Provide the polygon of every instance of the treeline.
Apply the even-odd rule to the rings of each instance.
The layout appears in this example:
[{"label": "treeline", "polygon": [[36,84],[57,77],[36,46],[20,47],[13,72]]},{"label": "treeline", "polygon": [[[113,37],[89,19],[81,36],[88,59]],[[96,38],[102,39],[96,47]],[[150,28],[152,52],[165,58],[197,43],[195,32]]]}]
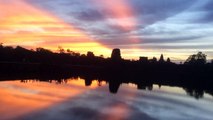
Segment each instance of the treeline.
[{"label": "treeline", "polygon": [[10,46],[3,46],[1,43],[0,48],[0,62],[9,62],[28,63],[32,63],[51,64],[64,64],[83,65],[92,65],[101,64],[101,62],[105,59],[101,56],[95,56],[92,52],[88,52],[87,55],[78,53],[68,50],[66,51],[68,52],[63,52],[62,48],[59,49],[59,53],[53,52],[47,49],[41,48],[36,48],[36,50],[29,50],[24,48],[20,46],[14,47],[14,48]]},{"label": "treeline", "polygon": [[[120,49],[115,49],[112,51],[111,58],[103,58],[103,55],[97,56],[96,56],[92,53],[94,52],[88,51],[86,55],[85,54],[81,54],[70,50],[70,49],[65,50],[61,47],[58,48],[58,53],[50,51],[50,50],[43,48],[36,48],[34,51],[33,49],[29,50],[20,46],[15,47],[7,46],[3,46],[3,44],[0,44],[0,62],[11,62],[28,63],[32,63],[53,64],[62,64],[83,65],[103,65],[107,63],[111,64],[110,61],[125,62],[129,64],[141,63],[142,64],[175,64],[170,61],[170,58],[167,58],[167,60],[164,60],[163,53],[158,61],[156,57],[153,57],[153,59],[148,59],[148,57],[140,57],[140,59],[136,61],[124,60],[121,56]],[[199,52],[196,54],[190,55],[186,61],[185,60],[184,64],[189,65],[202,65],[207,64],[207,56],[201,52]],[[209,62],[208,65],[213,64],[212,60],[210,64]]]},{"label": "treeline", "polygon": [[138,68],[138,66],[143,65],[152,65],[161,64],[168,65],[175,64],[171,62],[169,58],[168,58],[165,62],[162,54],[158,62],[157,58],[153,57],[155,58],[148,60],[148,58],[146,57],[141,57],[139,60],[135,61],[128,60],[122,59],[120,49],[113,49],[112,53],[110,58],[104,58],[103,55],[97,56],[94,55],[93,52],[89,51],[85,54],[81,54],[70,50],[69,49],[65,51],[62,47],[59,47],[58,52],[53,52],[50,50],[43,48],[40,47],[35,49],[36,50],[31,49],[31,50],[24,48],[20,46],[15,47],[7,46],[3,46],[1,43],[0,48],[0,63],[5,64],[13,64],[17,63],[26,64],[31,64],[54,65],[74,65],[83,66],[104,67],[123,67],[125,66],[134,69],[134,67]]},{"label": "treeline", "polygon": [[206,63],[206,55],[201,52],[190,56],[183,64],[176,64],[171,62],[169,58],[165,61],[163,55],[161,55],[159,61],[155,57],[152,59],[148,59],[148,57],[140,57],[140,59],[136,61],[127,60],[123,59],[121,54],[120,49],[113,49],[112,53],[110,58],[103,58],[103,56],[96,56],[91,52],[87,52],[86,55],[74,52],[70,50],[65,51],[63,48],[59,47],[59,51],[58,53],[50,51],[50,50],[42,48],[37,48],[34,50],[29,50],[19,46],[15,47],[8,46],[4,46],[0,43],[0,73],[24,73],[45,72],[56,74],[54,73],[73,72],[85,72],[89,73],[92,72],[91,74],[98,73],[102,75],[109,76],[124,75],[128,75],[125,77],[132,76],[141,76],[144,78],[148,78],[157,79],[156,75],[157,76],[161,76],[162,79],[164,76],[171,77],[177,76],[173,79],[189,79],[193,78],[200,79],[208,79],[208,82],[212,77],[213,67],[213,63]]}]

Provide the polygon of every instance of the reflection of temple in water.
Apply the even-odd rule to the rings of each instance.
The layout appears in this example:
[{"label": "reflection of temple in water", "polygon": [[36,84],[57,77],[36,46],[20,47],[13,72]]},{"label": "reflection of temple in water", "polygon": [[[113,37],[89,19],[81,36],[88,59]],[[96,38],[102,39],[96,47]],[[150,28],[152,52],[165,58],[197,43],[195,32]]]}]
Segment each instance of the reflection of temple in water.
[{"label": "reflection of temple in water", "polygon": [[110,81],[109,82],[109,91],[112,93],[117,93],[120,85],[122,83],[120,83],[116,81],[112,80]]},{"label": "reflection of temple in water", "polygon": [[[163,82],[155,83],[148,81],[135,82],[133,81],[122,81],[123,78],[115,77],[111,77],[104,80],[100,80],[96,79],[92,75],[88,75],[83,77],[85,85],[86,86],[91,86],[94,81],[97,81],[97,86],[102,86],[102,82],[104,81],[104,82],[108,83],[109,87],[109,92],[115,94],[117,93],[121,84],[126,83],[126,84],[131,83],[136,85],[138,90],[149,90],[149,91],[153,90],[153,84],[158,85],[159,88],[159,90],[162,85],[165,86],[170,86],[170,84],[164,84]],[[210,93],[208,94],[212,95],[213,95],[213,94],[212,90],[208,90],[204,91],[204,89],[202,88],[191,87],[187,87],[183,83],[184,87],[180,85],[174,83],[171,85],[174,86],[181,87],[186,91],[187,95],[195,97],[197,99],[201,98],[204,96],[204,92]],[[19,82],[26,83],[42,82],[46,82],[58,84],[67,84],[69,80],[72,80],[69,78],[54,78],[56,79],[50,78],[52,79],[44,78],[38,78],[34,79],[24,79]],[[70,78],[78,80],[80,78],[78,77],[72,77]]]}]

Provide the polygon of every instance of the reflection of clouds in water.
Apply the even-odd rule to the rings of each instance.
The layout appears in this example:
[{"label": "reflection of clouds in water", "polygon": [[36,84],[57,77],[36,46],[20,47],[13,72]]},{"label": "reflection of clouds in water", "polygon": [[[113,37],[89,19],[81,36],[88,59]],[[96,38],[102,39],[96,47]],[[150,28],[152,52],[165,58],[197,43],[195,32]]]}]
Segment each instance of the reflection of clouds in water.
[{"label": "reflection of clouds in water", "polygon": [[[6,120],[7,119],[12,119],[16,118],[20,116],[24,116],[32,112],[39,111],[43,109],[48,108],[51,106],[68,99],[69,98],[77,96],[88,89],[84,87],[84,81],[80,80],[74,84],[73,82],[69,84],[51,84],[47,82],[29,82],[25,83],[18,81],[7,81],[1,82],[0,87],[0,96],[4,96],[0,98],[0,119]],[[37,91],[35,92],[28,92],[30,91]]]},{"label": "reflection of clouds in water", "polygon": [[[136,88],[129,87],[126,85],[121,85],[117,94],[110,94],[109,91],[108,86],[102,86],[97,88],[91,89],[91,87],[83,87],[85,81],[81,81],[81,84],[68,84],[58,85],[46,83],[39,83],[40,88],[32,84],[28,89],[37,90],[41,90],[38,94],[40,96],[24,96],[21,94],[16,94],[15,97],[19,97],[27,101],[31,100],[40,101],[36,104],[40,104],[57,99],[63,99],[63,101],[59,101],[55,103],[50,106],[45,107],[40,110],[35,110],[35,111],[21,117],[18,119],[31,120],[37,119],[42,120],[56,120],[60,119],[67,120],[71,119],[82,120],[87,120],[102,119],[106,120],[110,119],[117,120],[125,119],[138,120],[144,119],[147,120],[158,119],[163,120],[178,119],[194,120],[198,120],[202,119],[207,120],[212,118],[213,109],[211,108],[212,104],[212,99],[203,99],[197,100],[179,92],[177,93],[172,92],[163,90],[145,91],[141,90],[141,91],[136,90]],[[19,88],[23,87],[21,83]],[[19,91],[24,93],[24,91]]]},{"label": "reflection of clouds in water", "polygon": [[164,120],[176,119],[177,120],[198,120],[202,119],[209,120],[213,117],[212,112],[213,114],[213,110],[210,106],[212,105],[212,101],[207,100],[203,99],[198,101],[198,100],[189,97],[189,96],[177,94],[169,94],[165,92],[155,91],[150,92],[146,91],[142,91],[134,98],[130,100],[134,101],[134,106],[152,117]]},{"label": "reflection of clouds in water", "polygon": [[1,81],[0,88],[3,89],[1,88],[8,89],[16,91],[19,91],[23,93],[30,94],[36,94],[40,92],[37,90],[33,90],[29,88],[23,87],[16,85],[9,84],[2,82]]},{"label": "reflection of clouds in water", "polygon": [[161,93],[158,91],[151,92],[149,91],[137,91],[133,89],[123,89],[122,87],[117,95],[108,93],[108,87],[100,87],[97,89],[89,90],[79,95],[64,102],[38,112],[27,116],[22,117],[21,119],[35,119],[48,120],[46,119],[56,120],[61,119],[66,120],[70,119],[81,120],[93,120],[100,119],[109,120],[107,119],[119,120],[124,119],[139,120],[143,119],[148,120],[158,119],[163,120],[171,120],[169,119],[177,120],[181,119],[182,120],[201,120],[199,119],[210,120],[213,116],[213,111],[210,107],[206,106],[213,103],[208,103],[211,101],[199,100],[199,101],[189,97],[178,95],[168,96],[165,92]]},{"label": "reflection of clouds in water", "polygon": [[139,120],[144,119],[148,120],[152,120],[153,119],[144,113],[139,111],[139,109],[133,106],[130,106],[123,101],[118,99],[118,96],[114,95],[106,94],[106,90],[104,94],[103,91],[98,91],[92,90],[86,92],[82,95],[77,96],[79,97],[73,98],[63,103],[44,110],[26,117],[20,118],[23,119],[27,119],[25,120],[34,119],[44,120],[48,119],[55,120],[61,119],[66,120],[74,119],[75,120],[101,120],[99,119],[109,120],[113,119],[114,120],[128,119]]}]

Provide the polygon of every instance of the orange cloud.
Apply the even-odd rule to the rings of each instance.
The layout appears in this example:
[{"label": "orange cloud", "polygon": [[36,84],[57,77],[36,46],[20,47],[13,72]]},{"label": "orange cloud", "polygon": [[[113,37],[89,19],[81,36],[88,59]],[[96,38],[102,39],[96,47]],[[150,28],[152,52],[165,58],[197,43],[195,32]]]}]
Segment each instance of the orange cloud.
[{"label": "orange cloud", "polygon": [[[110,15],[106,15],[108,22],[116,26],[121,27],[124,31],[128,31],[130,32],[136,30],[137,21],[134,17],[134,11],[130,4],[128,0],[102,0],[104,1],[96,0],[92,0],[98,4],[102,4]],[[131,44],[132,43],[131,49],[139,49],[138,47],[133,44],[139,44],[139,39],[134,37],[134,36],[129,35],[127,37]],[[111,16],[113,17],[108,17]],[[134,51],[133,52],[134,54]]]},{"label": "orange cloud", "polygon": [[91,38],[83,32],[77,29],[72,25],[64,22],[58,18],[53,15],[35,7],[27,3],[23,0],[10,0],[7,2],[0,2],[0,32],[1,38],[0,36],[0,41],[6,45],[20,45],[31,48],[39,47],[43,47],[51,49],[55,51],[59,45],[65,48],[80,52],[85,52],[89,50],[94,52],[96,54],[102,54],[103,50],[106,53],[111,52],[107,48],[100,44],[96,42]]},{"label": "orange cloud", "polygon": [[[131,17],[133,17],[133,13],[134,13],[132,9],[127,1],[128,0],[107,0],[103,1],[97,0],[93,0],[98,4],[103,4],[105,8],[110,15],[110,16],[114,16],[113,17],[109,19],[108,18],[109,22],[111,22],[121,27],[126,30],[130,30],[134,29],[136,24],[136,20],[133,18]],[[106,16],[107,18],[107,15]]]}]

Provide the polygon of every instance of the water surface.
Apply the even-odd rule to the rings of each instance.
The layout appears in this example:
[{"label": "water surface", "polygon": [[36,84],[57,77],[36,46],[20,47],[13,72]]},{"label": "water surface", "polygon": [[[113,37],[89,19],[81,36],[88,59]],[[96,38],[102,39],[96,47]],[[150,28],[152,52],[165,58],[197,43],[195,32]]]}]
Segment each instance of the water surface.
[{"label": "water surface", "polygon": [[49,81],[27,80],[6,81],[0,82],[0,119],[4,120],[9,119],[32,120],[56,120],[60,119],[67,120],[73,119],[78,120],[92,120],[97,119],[112,120],[124,120],[128,119],[135,120],[139,120],[143,119],[150,120],[200,120],[213,120],[213,97],[210,95],[205,93],[198,99],[192,97],[188,90],[178,87],[174,87],[154,85],[145,87],[141,90],[138,90],[136,84],[121,84],[117,93],[113,95],[109,90],[109,84],[103,81],[99,83],[97,80],[93,80],[90,86],[85,86],[85,80],[80,78],[73,78],[63,81]]}]

